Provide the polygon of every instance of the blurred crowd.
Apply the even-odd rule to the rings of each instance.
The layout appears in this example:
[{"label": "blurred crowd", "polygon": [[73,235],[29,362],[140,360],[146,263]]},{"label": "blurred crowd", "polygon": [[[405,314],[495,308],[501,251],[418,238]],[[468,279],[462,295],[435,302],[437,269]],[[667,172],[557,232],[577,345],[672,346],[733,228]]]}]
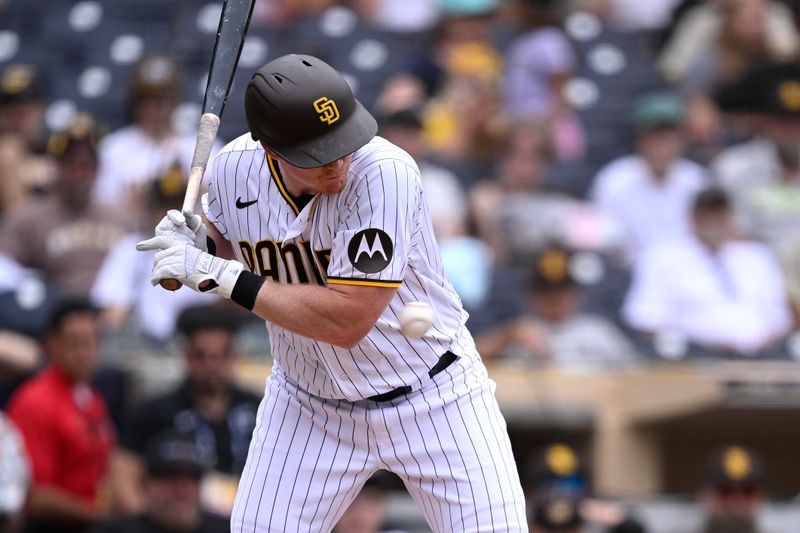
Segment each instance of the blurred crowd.
[{"label": "blurred crowd", "polygon": [[[377,116],[381,134],[417,159],[446,269],[470,316],[468,325],[486,362],[512,361],[533,366],[610,372],[673,360],[789,360],[800,358],[800,42],[800,4],[784,0],[259,0],[214,151],[243,132],[243,85],[256,67],[287,52],[315,54],[344,72],[358,98]],[[151,256],[133,249],[167,211],[182,202],[221,3],[192,0],[0,0],[0,409],[0,499],[0,530],[53,531],[223,531],[260,399],[235,384],[236,338],[255,326],[248,316],[210,296],[183,290],[171,293],[149,286]],[[736,447],[718,452],[701,499],[709,514],[705,532],[748,531],[762,493],[763,471],[756,451]],[[583,465],[581,479],[539,490],[529,481],[531,532],[577,531],[593,520],[614,531],[646,531],[622,510],[592,503]],[[171,390],[153,391],[131,369],[137,352],[181,358],[181,379]],[[383,516],[336,527],[339,533],[377,531]],[[560,457],[578,471],[576,452],[564,447]],[[268,358],[268,341],[258,336],[261,357]],[[386,482],[369,485],[379,500]],[[746,525],[725,525],[731,514]]]}]

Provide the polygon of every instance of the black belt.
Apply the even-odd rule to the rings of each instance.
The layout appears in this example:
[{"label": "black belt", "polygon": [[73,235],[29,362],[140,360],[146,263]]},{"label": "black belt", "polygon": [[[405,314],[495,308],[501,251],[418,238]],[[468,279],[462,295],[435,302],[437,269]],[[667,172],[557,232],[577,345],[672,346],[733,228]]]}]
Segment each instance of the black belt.
[{"label": "black belt", "polygon": [[[428,374],[431,378],[444,370],[454,362],[459,357],[449,351],[447,351],[441,356],[436,364],[429,370]],[[411,391],[413,387],[407,386],[402,386],[387,392],[369,397],[367,399],[378,402],[383,402],[392,400]]]}]

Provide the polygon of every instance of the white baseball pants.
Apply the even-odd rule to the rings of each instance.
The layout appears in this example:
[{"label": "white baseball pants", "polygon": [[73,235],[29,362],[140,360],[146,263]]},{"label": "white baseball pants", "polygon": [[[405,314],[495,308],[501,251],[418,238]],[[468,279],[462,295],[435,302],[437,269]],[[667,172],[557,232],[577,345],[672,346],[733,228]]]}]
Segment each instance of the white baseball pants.
[{"label": "white baseball pants", "polygon": [[380,468],[397,474],[423,512],[431,528],[438,533],[527,533],[524,498],[503,417],[494,396],[495,383],[487,377],[484,365],[461,357],[421,389],[388,402],[328,400],[311,395],[289,382],[278,368],[268,380],[231,517],[232,533],[317,533],[330,531],[369,477]]}]

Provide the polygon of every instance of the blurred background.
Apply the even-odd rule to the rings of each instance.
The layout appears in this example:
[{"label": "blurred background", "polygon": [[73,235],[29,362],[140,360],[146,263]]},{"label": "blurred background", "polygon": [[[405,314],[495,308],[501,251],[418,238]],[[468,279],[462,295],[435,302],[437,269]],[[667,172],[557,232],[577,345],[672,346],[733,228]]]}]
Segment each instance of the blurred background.
[{"label": "blurred background", "polygon": [[[417,159],[447,272],[470,315],[468,324],[497,387],[527,497],[533,532],[800,532],[800,334],[800,3],[792,0],[258,0],[214,150],[245,132],[243,90],[255,69],[290,51],[315,55],[341,71],[362,103],[377,117],[381,134]],[[187,290],[169,293],[149,286],[150,256],[133,249],[164,214],[181,204],[222,3],[202,0],[0,0],[0,531],[224,531],[271,358],[264,324],[231,306]],[[396,477],[378,475],[364,490],[335,530],[339,533],[431,531]]]}]

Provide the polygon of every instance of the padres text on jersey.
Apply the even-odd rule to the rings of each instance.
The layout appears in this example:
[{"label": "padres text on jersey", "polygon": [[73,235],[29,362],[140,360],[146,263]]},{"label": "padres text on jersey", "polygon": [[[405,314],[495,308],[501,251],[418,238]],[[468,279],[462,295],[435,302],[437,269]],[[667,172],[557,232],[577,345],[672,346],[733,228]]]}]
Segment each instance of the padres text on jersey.
[{"label": "padres text on jersey", "polygon": [[[304,204],[287,193],[277,164],[248,133],[229,143],[211,163],[212,177],[204,203],[207,218],[234,247],[236,258],[250,270],[281,284],[348,284],[396,287],[398,291],[369,334],[351,349],[340,348],[299,335],[268,323],[274,362],[294,383],[320,397],[355,400],[369,397],[403,386],[418,388],[429,381],[428,371],[448,349],[461,357],[479,358],[464,324],[467,316],[444,273],[422,190],[417,165],[407,153],[378,136],[354,153],[347,183],[340,193],[315,196]],[[398,312],[410,301],[430,301],[436,318],[428,333],[420,339],[407,338],[399,330]],[[328,109],[327,117],[332,120],[335,112],[320,101],[320,109]]]}]

